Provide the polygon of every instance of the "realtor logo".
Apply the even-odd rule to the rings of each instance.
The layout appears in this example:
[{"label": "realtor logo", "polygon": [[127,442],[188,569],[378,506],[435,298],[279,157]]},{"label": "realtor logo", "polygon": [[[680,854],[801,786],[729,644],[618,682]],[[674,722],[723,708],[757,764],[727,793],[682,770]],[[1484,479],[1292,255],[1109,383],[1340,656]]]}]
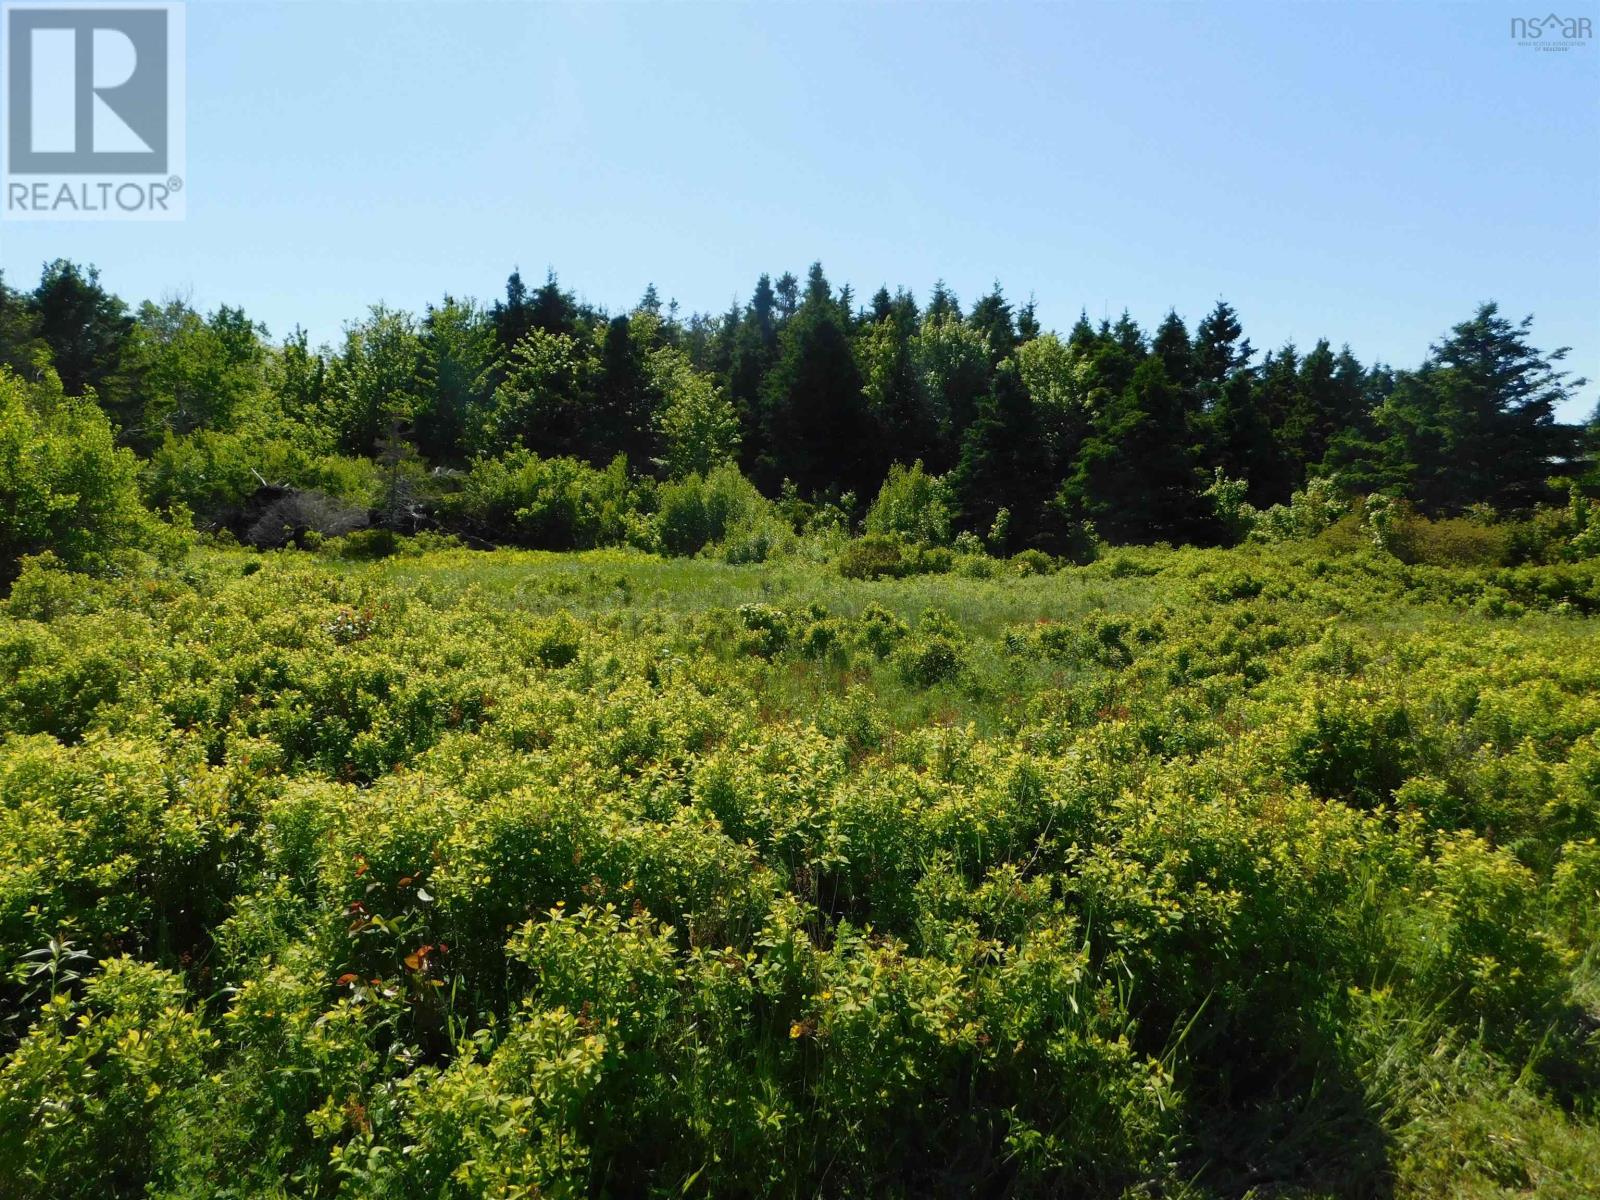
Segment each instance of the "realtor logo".
[{"label": "realtor logo", "polygon": [[183,5],[176,3],[126,5],[28,2],[4,4],[5,146],[4,217],[15,219],[158,219],[182,216]]}]

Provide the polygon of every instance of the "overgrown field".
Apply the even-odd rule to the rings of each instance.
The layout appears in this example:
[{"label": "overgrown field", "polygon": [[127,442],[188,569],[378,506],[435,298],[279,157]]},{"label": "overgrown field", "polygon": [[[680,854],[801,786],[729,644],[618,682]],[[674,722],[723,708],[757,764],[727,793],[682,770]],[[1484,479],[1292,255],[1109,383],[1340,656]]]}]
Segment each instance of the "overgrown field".
[{"label": "overgrown field", "polygon": [[177,567],[100,582],[34,562],[0,615],[0,1053],[0,1197],[551,1197],[867,1195],[1593,1197],[1599,1188],[1600,563],[1503,569],[1408,566],[1385,554],[1292,543],[1230,550],[1130,550],[1044,576],[1001,563],[968,574],[854,581],[796,558],[752,567],[635,554],[436,550],[361,564],[324,554],[196,549]]}]

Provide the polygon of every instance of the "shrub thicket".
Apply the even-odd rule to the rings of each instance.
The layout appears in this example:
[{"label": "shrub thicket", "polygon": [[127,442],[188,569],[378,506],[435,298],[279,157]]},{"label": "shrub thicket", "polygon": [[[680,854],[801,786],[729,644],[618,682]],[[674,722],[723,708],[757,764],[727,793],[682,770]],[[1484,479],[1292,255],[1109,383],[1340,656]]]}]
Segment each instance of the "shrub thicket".
[{"label": "shrub thicket", "polygon": [[[612,549],[566,556],[452,549],[435,536],[373,564],[333,543],[320,555],[197,548],[181,565],[100,578],[31,560],[0,610],[0,1196],[349,1194],[353,1196],[970,1194],[1243,1196],[1268,1181],[1283,1194],[1491,1195],[1506,1187],[1577,1200],[1600,1169],[1592,1008],[1600,831],[1600,574],[1594,562],[1509,568],[1406,563],[1367,544],[1345,554],[1317,541],[1219,551],[1125,550],[1081,569],[985,560],[992,575],[857,580],[795,560],[737,567]],[[474,489],[584,529],[610,493],[573,465],[489,469]],[[716,472],[674,496],[678,513],[739,482]],[[750,503],[677,547],[727,546]]]}]

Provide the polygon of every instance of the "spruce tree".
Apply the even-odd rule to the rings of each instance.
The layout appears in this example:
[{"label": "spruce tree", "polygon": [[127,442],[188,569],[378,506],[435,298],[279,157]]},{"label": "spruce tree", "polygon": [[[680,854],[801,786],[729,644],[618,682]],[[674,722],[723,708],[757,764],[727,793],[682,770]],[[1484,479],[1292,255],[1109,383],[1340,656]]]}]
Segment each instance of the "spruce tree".
[{"label": "spruce tree", "polygon": [[1206,433],[1206,466],[1220,469],[1230,479],[1245,479],[1249,485],[1247,500],[1259,508],[1289,500],[1289,490],[1277,443],[1258,394],[1258,382],[1253,371],[1246,369],[1234,372],[1222,385],[1219,395],[1203,417]]},{"label": "spruce tree", "polygon": [[879,481],[871,439],[872,429],[859,373],[850,342],[820,264],[812,264],[804,299],[780,334],[779,358],[765,380],[765,448],[758,469],[763,484],[774,491],[787,478],[805,495],[823,494],[831,489],[853,490],[859,495],[871,495]]},{"label": "spruce tree", "polygon": [[556,275],[553,270],[547,272],[546,282],[534,293],[531,302],[529,318],[532,327],[551,334],[570,335],[576,331],[577,323],[576,305],[572,296],[561,289]]},{"label": "spruce tree", "polygon": [[1543,353],[1528,344],[1531,317],[1515,324],[1499,315],[1496,304],[1482,304],[1472,318],[1453,327],[1449,337],[1434,346],[1420,370],[1402,375],[1373,417],[1382,440],[1344,441],[1339,450],[1346,483],[1359,486],[1381,478],[1390,489],[1402,489],[1424,511],[1449,514],[1479,502],[1509,510],[1520,510],[1551,496],[1547,482],[1569,445],[1566,432],[1554,422],[1555,411],[1584,381],[1567,382],[1567,373],[1557,369],[1567,349]]},{"label": "spruce tree", "polygon": [[1135,369],[1127,386],[1094,414],[1090,432],[1057,499],[1068,518],[1092,520],[1100,534],[1115,542],[1188,541],[1208,532],[1207,503],[1200,497],[1201,481],[1187,436],[1181,394],[1157,357],[1146,357]]},{"label": "spruce tree", "polygon": [[884,316],[859,334],[856,344],[863,378],[863,389],[874,425],[874,463],[885,471],[891,463],[930,459],[936,449],[937,427],[914,352],[914,309],[897,308],[885,295]]},{"label": "spruce tree", "polygon": [[1012,354],[1018,341],[1011,305],[1005,298],[1000,284],[997,280],[991,292],[976,302],[968,318],[968,324],[985,338],[988,344],[991,364],[995,365]]},{"label": "spruce tree", "polygon": [[656,454],[654,430],[656,399],[652,381],[630,317],[621,315],[607,324],[593,387],[593,403],[586,420],[585,457],[598,467],[608,463],[619,454],[625,455],[634,470],[646,470]]},{"label": "spruce tree", "polygon": [[930,319],[954,318],[959,320],[962,314],[959,302],[955,294],[946,285],[943,279],[939,279],[935,283],[925,314]]},{"label": "spruce tree", "polygon": [[1219,396],[1223,385],[1232,374],[1248,365],[1253,353],[1249,340],[1242,337],[1242,329],[1235,312],[1225,301],[1219,300],[1214,308],[1199,324],[1194,337],[1193,356],[1195,380],[1209,406]]},{"label": "spruce tree", "polygon": [[1039,337],[1043,331],[1037,316],[1035,299],[1031,294],[1028,302],[1018,311],[1016,324],[1019,343],[1025,343]]},{"label": "spruce tree", "polygon": [[1170,380],[1181,388],[1186,388],[1192,383],[1194,371],[1191,340],[1185,324],[1175,310],[1169,310],[1152,339],[1150,352],[1160,359]]},{"label": "spruce tree", "polygon": [[504,301],[497,301],[491,310],[491,321],[495,330],[499,351],[502,358],[508,356],[532,328],[532,312],[528,291],[517,268],[507,278]]},{"label": "spruce tree", "polygon": [[1148,351],[1145,335],[1128,311],[1124,309],[1115,325],[1109,328],[1109,336],[1122,351],[1135,361],[1141,360]]},{"label": "spruce tree", "polygon": [[1001,510],[1008,512],[1003,543],[995,549],[1010,552],[1030,544],[1037,534],[1050,483],[1049,457],[1033,402],[1013,360],[1002,361],[995,373],[992,388],[979,405],[978,412],[962,440],[960,458],[949,478],[961,527],[983,536],[995,528]]},{"label": "spruce tree", "polygon": [[54,367],[67,395],[80,395],[92,388],[115,425],[133,428],[142,418],[128,354],[135,323],[124,302],[101,286],[96,267],[81,268],[62,258],[45,266],[40,282],[31,299],[38,337],[49,349]]},{"label": "spruce tree", "polygon": [[1080,314],[1070,331],[1067,340],[1069,347],[1086,356],[1096,349],[1100,340],[1099,335],[1089,320],[1085,311],[1080,310]]},{"label": "spruce tree", "polygon": [[767,450],[764,394],[766,377],[777,357],[778,341],[778,298],[769,275],[762,274],[732,334],[725,388],[738,416],[741,436],[741,466],[747,474],[754,475]]}]

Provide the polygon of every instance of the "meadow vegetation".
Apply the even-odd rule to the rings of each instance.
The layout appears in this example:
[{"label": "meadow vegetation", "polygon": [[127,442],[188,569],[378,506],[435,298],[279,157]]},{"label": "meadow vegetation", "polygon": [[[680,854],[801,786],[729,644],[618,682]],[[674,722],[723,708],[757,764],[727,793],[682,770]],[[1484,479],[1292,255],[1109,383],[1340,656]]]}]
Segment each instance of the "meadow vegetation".
[{"label": "meadow vegetation", "polygon": [[[1599,1175],[1596,935],[1600,930],[1600,568],[1594,560],[1515,567],[1409,562],[1335,522],[1318,537],[1224,550],[1117,549],[1084,566],[952,556],[947,572],[850,579],[812,547],[753,564],[616,549],[571,554],[469,550],[402,538],[385,554],[241,550],[216,542],[89,576],[51,554],[26,560],[0,615],[0,950],[10,969],[0,1007],[0,1195],[417,1197],[634,1195],[1589,1196]],[[709,544],[702,502],[670,526]]]}]

